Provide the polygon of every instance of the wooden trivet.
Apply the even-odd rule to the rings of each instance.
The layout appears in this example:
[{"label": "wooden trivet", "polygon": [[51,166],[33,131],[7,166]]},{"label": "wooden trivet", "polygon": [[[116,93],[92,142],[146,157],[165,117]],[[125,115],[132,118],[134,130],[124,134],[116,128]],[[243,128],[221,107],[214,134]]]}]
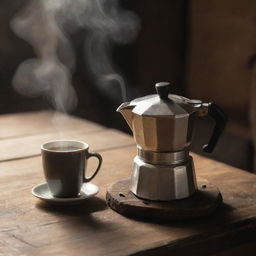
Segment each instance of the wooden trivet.
[{"label": "wooden trivet", "polygon": [[198,184],[198,189],[191,197],[184,199],[165,202],[144,200],[137,197],[129,190],[130,179],[121,180],[114,184],[107,190],[106,199],[109,206],[117,212],[125,216],[144,219],[165,220],[178,220],[191,219],[209,215],[222,203],[222,197],[217,187],[205,180],[199,178],[197,182]]}]

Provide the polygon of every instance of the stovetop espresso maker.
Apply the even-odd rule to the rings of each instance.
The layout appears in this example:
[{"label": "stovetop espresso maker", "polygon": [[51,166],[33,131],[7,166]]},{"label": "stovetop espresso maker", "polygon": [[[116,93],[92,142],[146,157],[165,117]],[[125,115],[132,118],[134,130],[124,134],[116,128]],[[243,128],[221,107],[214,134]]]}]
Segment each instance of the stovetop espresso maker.
[{"label": "stovetop espresso maker", "polygon": [[199,100],[192,100],[178,95],[170,94],[170,82],[160,82],[155,85],[157,94],[143,97],[121,104],[117,111],[122,114],[132,131],[137,147],[137,154],[134,159],[130,184],[130,190],[138,197],[143,199],[165,201],[187,198],[193,194],[197,188],[193,159],[189,154],[189,150],[191,142],[195,116],[211,115],[215,122],[215,128],[208,144],[203,146],[203,151],[208,152],[212,152],[225,126],[227,118],[221,109],[215,103],[204,103]]}]

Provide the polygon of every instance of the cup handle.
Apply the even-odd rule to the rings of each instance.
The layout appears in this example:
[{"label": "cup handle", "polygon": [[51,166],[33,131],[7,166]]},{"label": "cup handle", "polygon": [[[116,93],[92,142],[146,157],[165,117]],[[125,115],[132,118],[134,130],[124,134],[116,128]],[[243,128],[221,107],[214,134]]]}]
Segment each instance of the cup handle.
[{"label": "cup handle", "polygon": [[102,160],[102,156],[99,153],[93,152],[89,153],[88,154],[87,159],[91,158],[89,157],[94,157],[98,158],[99,162],[97,167],[94,173],[89,177],[84,177],[84,182],[88,182],[92,180],[97,174],[102,164],[103,158]]}]

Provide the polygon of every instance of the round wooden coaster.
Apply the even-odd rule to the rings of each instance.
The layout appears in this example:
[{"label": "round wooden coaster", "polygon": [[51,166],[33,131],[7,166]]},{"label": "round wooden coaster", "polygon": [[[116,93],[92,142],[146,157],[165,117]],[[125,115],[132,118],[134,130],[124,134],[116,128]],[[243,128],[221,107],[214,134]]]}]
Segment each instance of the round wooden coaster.
[{"label": "round wooden coaster", "polygon": [[107,190],[106,199],[108,204],[112,209],[121,214],[129,217],[146,219],[165,220],[178,220],[191,219],[209,215],[222,203],[222,197],[217,187],[205,180],[199,178],[197,182],[198,184],[198,190],[189,198],[179,200],[164,202],[144,200],[137,197],[129,190],[130,179],[121,180],[114,184]]}]

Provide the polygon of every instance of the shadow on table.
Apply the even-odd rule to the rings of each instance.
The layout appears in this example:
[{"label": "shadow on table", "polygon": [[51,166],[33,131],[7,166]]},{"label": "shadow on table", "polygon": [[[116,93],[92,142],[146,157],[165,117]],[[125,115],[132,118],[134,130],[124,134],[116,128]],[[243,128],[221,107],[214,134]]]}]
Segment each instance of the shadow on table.
[{"label": "shadow on table", "polygon": [[[159,225],[174,227],[183,227],[187,228],[194,225],[198,227],[202,226],[204,229],[206,225],[215,227],[219,227],[220,224],[228,224],[232,219],[233,221],[232,213],[235,208],[225,203],[223,203],[214,210],[211,214],[204,216],[194,218],[186,219],[183,218],[171,220],[161,220],[154,218],[146,218],[148,219],[128,216],[125,216],[128,218],[147,223],[153,223]],[[199,224],[202,223],[201,225]],[[217,226],[215,225],[218,224]]]},{"label": "shadow on table", "polygon": [[107,206],[105,200],[101,199],[97,197],[92,197],[94,198],[88,198],[84,203],[76,205],[66,205],[68,206],[60,205],[52,205],[45,202],[39,201],[36,205],[37,208],[44,211],[53,213],[57,215],[80,216],[88,215],[94,212],[103,211]]},{"label": "shadow on table", "polygon": [[101,221],[93,216],[93,213],[105,210],[107,207],[105,200],[101,199],[97,197],[92,197],[94,198],[90,198],[83,203],[82,204],[66,206],[60,206],[48,204],[45,202],[39,201],[36,205],[37,208],[43,211],[54,215],[60,218],[60,222],[63,222],[67,229],[80,229],[87,228],[100,229],[104,228],[105,224]]},{"label": "shadow on table", "polygon": [[[185,231],[188,236],[175,242],[169,248],[168,254],[178,255],[197,255],[199,256],[216,254],[223,251],[220,255],[226,255],[224,251],[234,248],[233,253],[227,255],[255,255],[255,245],[251,248],[255,240],[255,223],[253,219],[244,215],[242,218],[233,206],[223,203],[211,215],[189,220],[170,221],[144,220],[143,222],[149,222],[157,225],[164,226],[168,229],[177,231],[177,233]],[[147,251],[148,256],[154,255],[158,253],[157,255],[166,255],[166,245],[158,248],[154,248]],[[248,247],[245,254],[234,253],[239,246],[244,250],[242,246],[248,244]],[[137,256],[143,255],[139,253],[135,255]],[[180,252],[182,246],[182,254]]]},{"label": "shadow on table", "polygon": [[[95,255],[91,252],[95,251],[98,252],[104,249],[103,255],[107,255],[118,249],[121,245],[124,249],[126,245],[126,239],[131,240],[134,235],[127,228],[120,224],[120,220],[116,222],[116,218],[113,218],[111,209],[106,209],[107,207],[105,200],[95,197],[89,199],[83,204],[65,207],[63,206],[53,206],[44,202],[38,202],[36,207],[47,214],[54,216],[48,218],[52,221],[48,221],[45,225],[45,230],[54,229],[57,235],[57,236],[61,236],[62,241],[66,241],[62,245],[62,250],[67,252],[76,250],[78,256],[85,254],[81,250],[85,249],[90,252],[85,255]],[[53,242],[54,240],[59,241],[57,237],[49,237],[49,244],[47,248],[49,251],[54,250],[55,246]],[[118,241],[119,246],[116,250],[115,241]],[[116,215],[118,219],[123,217]],[[125,239],[117,240],[124,237]]]}]

